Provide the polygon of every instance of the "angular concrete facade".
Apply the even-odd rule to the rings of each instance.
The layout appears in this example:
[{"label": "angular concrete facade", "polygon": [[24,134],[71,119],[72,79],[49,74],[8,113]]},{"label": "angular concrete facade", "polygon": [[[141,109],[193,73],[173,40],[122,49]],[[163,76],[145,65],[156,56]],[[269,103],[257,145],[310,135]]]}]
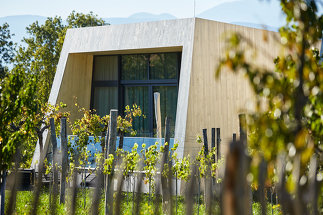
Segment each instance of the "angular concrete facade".
[{"label": "angular concrete facade", "polygon": [[[220,58],[224,56],[225,49],[224,32],[239,32],[254,44],[254,49],[260,50],[255,62],[270,68],[273,66],[273,60],[279,51],[279,45],[274,41],[275,33],[261,30],[196,18],[171,20],[155,22],[82,28],[68,30],[66,36],[49,100],[51,104],[62,102],[67,104],[70,108],[72,120],[78,118],[78,113],[74,105],[74,97],[77,97],[77,102],[81,107],[90,108],[91,90],[93,67],[93,57],[97,55],[107,55],[162,52],[182,52],[180,75],[179,79],[177,109],[175,132],[175,138],[179,143],[178,155],[185,153],[195,153],[201,146],[195,143],[196,136],[202,134],[202,129],[221,128],[221,132],[223,147],[222,154],[226,149],[226,145],[234,133],[238,133],[238,114],[249,110],[255,99],[244,76],[223,71],[218,79],[215,78],[215,68]],[[267,41],[262,40],[267,32]]]}]

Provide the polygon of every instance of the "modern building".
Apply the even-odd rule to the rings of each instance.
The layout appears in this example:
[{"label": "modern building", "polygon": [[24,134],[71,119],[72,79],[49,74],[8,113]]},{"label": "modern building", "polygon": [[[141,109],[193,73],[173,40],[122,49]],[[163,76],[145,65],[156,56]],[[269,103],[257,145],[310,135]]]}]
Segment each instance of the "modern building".
[{"label": "modern building", "polygon": [[63,101],[70,108],[72,120],[78,118],[79,114],[74,104],[74,97],[77,97],[77,103],[82,107],[96,109],[100,115],[108,114],[110,109],[118,109],[121,114],[125,105],[131,105],[135,103],[141,107],[147,118],[135,121],[134,126],[140,136],[151,137],[155,136],[156,130],[153,102],[153,92],[160,92],[162,122],[166,115],[171,118],[172,135],[179,144],[179,154],[188,153],[194,153],[202,147],[196,143],[196,136],[202,134],[202,129],[221,128],[222,144],[222,153],[225,152],[227,143],[231,140],[233,133],[239,133],[238,114],[253,109],[254,97],[246,79],[242,74],[235,74],[223,71],[218,79],[215,78],[215,69],[219,61],[225,55],[225,34],[239,32],[251,43],[253,47],[246,47],[248,53],[257,50],[257,56],[253,59],[255,63],[269,68],[273,68],[273,58],[279,54],[279,46],[275,39],[277,33],[197,18],[182,19],[154,22],[69,29],[66,35],[49,100],[52,105]]}]

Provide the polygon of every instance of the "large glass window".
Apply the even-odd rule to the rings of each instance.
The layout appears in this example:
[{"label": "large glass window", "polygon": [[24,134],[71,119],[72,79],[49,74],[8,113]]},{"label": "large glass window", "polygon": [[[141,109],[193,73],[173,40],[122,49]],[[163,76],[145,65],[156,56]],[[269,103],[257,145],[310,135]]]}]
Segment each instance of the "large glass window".
[{"label": "large glass window", "polygon": [[108,110],[114,109],[118,109],[118,88],[116,87],[96,87],[94,90],[93,95],[93,109],[95,109],[97,111],[98,115],[103,116],[107,114]]},{"label": "large glass window", "polygon": [[[171,131],[171,135],[174,136],[175,128],[176,111],[177,105],[177,99],[178,93],[177,86],[154,86],[153,88],[153,92],[159,92],[160,94],[160,106],[161,112],[162,132],[162,136],[164,136],[164,132],[165,130],[164,126],[165,122],[165,118],[166,116],[170,118],[171,120],[170,127]],[[155,117],[153,117],[154,119],[154,124],[153,122],[154,128],[154,133],[156,133],[156,126]]]},{"label": "large glass window", "polygon": [[92,100],[91,108],[96,110],[99,115],[103,116],[107,114],[110,109],[118,109],[118,56],[96,56],[94,62],[94,68],[92,86],[92,97],[91,102]]},{"label": "large glass window", "polygon": [[179,64],[177,56],[177,53],[170,53],[166,54],[161,53],[157,54],[151,54],[150,57],[150,79],[157,79],[155,80],[161,79],[159,80],[166,79],[177,79],[179,68]]},{"label": "large glass window", "polygon": [[121,56],[122,60],[122,64],[121,79],[124,80],[147,80],[148,78],[148,56],[150,55],[146,55],[140,54],[142,55],[135,54],[137,55],[125,55]]},{"label": "large glass window", "polygon": [[171,119],[171,132],[174,136],[177,103],[178,85],[178,80],[180,68],[180,63],[181,53],[155,53],[151,54],[135,54],[112,56],[96,56],[94,59],[94,66],[92,92],[91,107],[97,110],[100,115],[108,114],[111,108],[119,108],[119,113],[123,113],[124,107],[128,105],[136,104],[140,106],[146,118],[135,119],[133,123],[134,128],[137,132],[137,136],[148,137],[152,137],[156,135],[156,127],[153,98],[154,92],[160,92],[160,99],[162,123],[162,133],[164,133],[164,124],[166,115]]},{"label": "large glass window", "polygon": [[[131,107],[133,104],[137,104],[142,110],[146,116],[149,112],[149,87],[147,86],[125,86],[124,89],[124,102],[125,106],[128,105]],[[150,133],[149,125],[150,125],[148,117],[142,117],[140,118],[135,118],[133,122],[133,126],[136,130],[138,136],[143,136],[143,137],[152,135]]]},{"label": "large glass window", "polygon": [[94,67],[93,80],[96,81],[117,81],[118,79],[118,57],[116,56],[96,56],[94,62]]}]

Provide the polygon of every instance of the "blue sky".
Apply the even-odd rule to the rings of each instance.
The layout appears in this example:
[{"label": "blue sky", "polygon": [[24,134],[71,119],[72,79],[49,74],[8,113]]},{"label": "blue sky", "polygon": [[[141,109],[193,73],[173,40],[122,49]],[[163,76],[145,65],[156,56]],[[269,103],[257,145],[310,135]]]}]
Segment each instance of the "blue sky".
[{"label": "blue sky", "polygon": [[[194,0],[90,0],[17,0],[0,0],[0,17],[15,15],[32,15],[53,16],[58,15],[64,18],[73,10],[86,13],[92,11],[102,17],[127,17],[138,12],[147,12],[156,14],[165,13],[169,13],[179,18],[192,17],[194,13]],[[200,13],[210,8],[226,2],[238,1],[240,0],[196,0],[196,14]]]}]

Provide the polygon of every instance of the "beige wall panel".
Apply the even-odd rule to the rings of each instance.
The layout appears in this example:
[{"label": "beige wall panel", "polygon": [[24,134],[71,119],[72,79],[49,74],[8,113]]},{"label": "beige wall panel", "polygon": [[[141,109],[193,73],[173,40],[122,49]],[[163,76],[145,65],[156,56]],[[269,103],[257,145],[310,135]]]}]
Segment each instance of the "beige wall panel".
[{"label": "beige wall panel", "polygon": [[85,54],[69,54],[65,68],[63,81],[61,85],[61,89],[60,89],[58,94],[57,103],[62,102],[66,104],[68,108],[71,113],[71,122],[80,117],[80,113],[75,105],[75,98],[77,98],[77,102],[79,106],[89,109],[90,107],[91,90],[92,74],[93,60],[93,56]]},{"label": "beige wall panel", "polygon": [[201,146],[195,142],[197,135],[202,135],[202,128],[208,128],[209,145],[211,141],[211,128],[221,128],[221,132],[222,146],[221,150],[223,156],[227,149],[228,142],[231,141],[233,132],[238,134],[239,129],[238,114],[247,112],[247,110],[252,110],[253,103],[255,97],[251,91],[247,79],[241,74],[236,74],[226,71],[222,71],[218,79],[215,78],[215,69],[220,59],[224,57],[225,49],[225,34],[235,32],[239,32],[246,38],[253,43],[253,47],[245,47],[249,54],[257,48],[258,54],[256,58],[252,59],[255,64],[269,68],[273,68],[273,58],[279,54],[279,46],[275,42],[273,36],[276,34],[269,31],[268,42],[263,41],[263,35],[266,31],[211,21],[196,18],[194,37],[193,57],[190,84],[187,124],[186,123],[185,154],[188,153],[194,154],[200,150]]}]

